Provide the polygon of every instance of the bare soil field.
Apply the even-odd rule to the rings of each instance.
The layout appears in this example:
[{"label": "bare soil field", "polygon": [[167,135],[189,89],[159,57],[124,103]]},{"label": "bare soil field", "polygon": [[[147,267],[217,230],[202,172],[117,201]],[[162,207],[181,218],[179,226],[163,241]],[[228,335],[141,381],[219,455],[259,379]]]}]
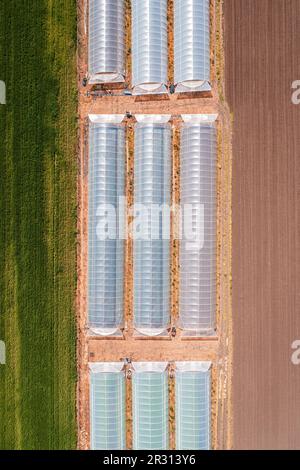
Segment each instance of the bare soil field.
[{"label": "bare soil field", "polygon": [[291,103],[291,83],[300,78],[299,30],[300,4],[299,0],[225,0],[226,95],[234,118],[233,156],[233,334],[234,340],[233,397],[234,449],[300,449],[300,368],[291,363],[292,341],[300,338],[300,298],[299,294],[300,276],[300,135],[299,131],[300,107]]}]

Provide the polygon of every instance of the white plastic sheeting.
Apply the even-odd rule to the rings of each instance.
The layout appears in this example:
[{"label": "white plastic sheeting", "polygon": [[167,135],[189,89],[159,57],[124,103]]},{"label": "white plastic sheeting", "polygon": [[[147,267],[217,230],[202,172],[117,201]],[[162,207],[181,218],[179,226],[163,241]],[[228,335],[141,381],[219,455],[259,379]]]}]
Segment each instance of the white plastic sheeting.
[{"label": "white plastic sheeting", "polygon": [[175,12],[174,19],[174,63],[175,67],[174,74],[176,89],[177,92],[188,91],[197,91],[210,89],[209,83],[210,77],[210,14],[209,16],[210,0],[175,0],[174,8]]},{"label": "white plastic sheeting", "polygon": [[176,449],[181,450],[209,450],[211,446],[211,379],[210,362],[203,362],[182,363],[178,362],[176,366]]},{"label": "white plastic sheeting", "polygon": [[[185,205],[191,205],[194,213],[197,207],[202,207],[204,216],[201,222],[204,235],[201,246],[195,247],[188,243],[184,233],[180,245],[180,326],[188,335],[199,336],[206,336],[214,334],[215,324],[216,296],[216,203],[217,199],[216,190],[216,131],[214,121],[217,115],[196,115],[193,120],[190,116],[184,116],[187,122],[183,123],[181,131],[181,206],[184,213]],[[194,217],[191,223],[195,224]]]},{"label": "white plastic sheeting", "polygon": [[90,122],[101,124],[99,123],[106,124],[121,124],[125,116],[123,115],[125,114],[113,114],[109,115],[103,114],[105,115],[95,114],[90,114],[89,117]]},{"label": "white plastic sheeting", "polygon": [[179,361],[175,363],[177,371],[184,372],[189,372],[187,371],[194,372],[208,372],[212,364],[211,361]]},{"label": "white plastic sheeting", "polygon": [[132,0],[132,82],[134,90],[134,94],[159,93],[164,92],[168,76],[168,48],[167,25],[167,0]]},{"label": "white plastic sheeting", "polygon": [[169,215],[162,210],[158,221],[153,212],[153,207],[160,208],[164,205],[170,206],[171,153],[171,127],[166,121],[166,116],[161,116],[161,123],[157,115],[151,122],[151,117],[136,116],[138,121],[135,127],[134,200],[135,207],[138,213],[138,206],[142,206],[144,215],[142,229],[142,235],[134,240],[134,328],[143,335],[155,336],[164,333],[168,326],[170,314],[169,310],[170,274],[170,240],[165,238],[164,228],[169,222]]},{"label": "white plastic sheeting", "polygon": [[132,376],[133,384],[133,450],[167,450],[169,447],[169,434],[168,403],[168,378],[167,363],[134,363],[133,378]]},{"label": "white plastic sheeting", "polygon": [[99,83],[104,82],[108,83],[115,82],[123,82],[125,71],[124,61],[125,35],[125,19],[124,0],[89,0],[89,61],[89,71],[90,83]]},{"label": "white plastic sheeting", "polygon": [[94,334],[107,335],[117,334],[123,324],[124,270],[124,240],[119,238],[119,231],[115,231],[115,237],[110,231],[108,236],[113,238],[105,238],[103,228],[107,219],[107,210],[115,210],[116,220],[116,228],[121,225],[120,214],[120,197],[125,196],[125,129],[120,123],[123,116],[119,115],[114,116],[92,115],[90,119],[89,130],[89,194],[88,217],[88,311],[89,327]]},{"label": "white plastic sheeting", "polygon": [[119,365],[115,363],[96,363],[90,365],[90,416],[91,438],[91,450],[124,450],[126,446],[125,419],[125,376],[122,370],[123,364]]}]

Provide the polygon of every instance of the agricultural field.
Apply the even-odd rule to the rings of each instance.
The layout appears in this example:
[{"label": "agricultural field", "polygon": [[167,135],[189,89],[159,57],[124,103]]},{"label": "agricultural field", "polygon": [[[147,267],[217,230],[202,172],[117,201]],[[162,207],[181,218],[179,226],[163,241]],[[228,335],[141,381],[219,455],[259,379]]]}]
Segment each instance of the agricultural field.
[{"label": "agricultural field", "polygon": [[6,344],[6,365],[0,365],[0,449],[70,449],[76,447],[76,334],[75,311],[76,269],[76,135],[77,92],[76,87],[76,0],[0,0],[0,79],[6,82],[8,103],[0,106],[0,292],[0,339]]}]

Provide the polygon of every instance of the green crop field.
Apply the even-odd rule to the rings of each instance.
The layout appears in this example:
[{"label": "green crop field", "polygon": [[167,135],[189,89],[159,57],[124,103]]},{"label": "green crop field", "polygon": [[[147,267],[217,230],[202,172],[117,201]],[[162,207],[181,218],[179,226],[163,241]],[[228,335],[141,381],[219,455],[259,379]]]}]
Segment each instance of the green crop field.
[{"label": "green crop field", "polygon": [[5,81],[7,89],[7,104],[0,106],[0,338],[6,345],[6,365],[0,365],[0,449],[67,449],[76,447],[75,389],[76,385],[76,334],[75,311],[76,267],[76,167],[76,0],[0,0],[0,80]]}]

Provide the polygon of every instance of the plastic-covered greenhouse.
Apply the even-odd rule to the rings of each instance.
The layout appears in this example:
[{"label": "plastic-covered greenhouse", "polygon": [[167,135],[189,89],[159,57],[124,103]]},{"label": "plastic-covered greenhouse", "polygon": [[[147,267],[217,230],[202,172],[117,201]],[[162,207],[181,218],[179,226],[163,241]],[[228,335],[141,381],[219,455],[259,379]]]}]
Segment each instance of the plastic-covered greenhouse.
[{"label": "plastic-covered greenhouse", "polygon": [[89,71],[90,83],[99,83],[104,82],[108,83],[115,82],[124,82],[125,68],[124,64],[125,58],[124,52],[125,48],[125,19],[124,0],[89,0],[89,61]]},{"label": "plastic-covered greenhouse", "polygon": [[181,450],[209,450],[211,446],[210,430],[211,412],[211,379],[210,362],[176,362],[176,449]]},{"label": "plastic-covered greenhouse", "polygon": [[216,203],[217,199],[216,190],[216,131],[214,123],[217,115],[192,115],[183,117],[184,121],[181,131],[181,206],[184,210],[184,205],[193,205],[193,212],[197,207],[203,208],[204,216],[202,223],[203,227],[203,243],[202,247],[190,244],[184,234],[180,246],[180,325],[187,334],[198,336],[205,336],[214,334],[215,324],[216,296]]},{"label": "plastic-covered greenhouse", "polygon": [[210,72],[210,17],[209,13],[210,5],[210,0],[175,0],[174,31],[174,78],[177,92],[186,91],[209,90]]},{"label": "plastic-covered greenhouse", "polygon": [[134,370],[133,375],[133,450],[167,450],[169,447],[168,392],[168,380],[167,363],[148,362],[150,363],[133,363]]},{"label": "plastic-covered greenhouse", "polygon": [[[125,196],[125,129],[120,123],[124,116],[120,115],[105,116],[101,115],[90,115],[89,134],[89,185],[88,220],[88,310],[89,326],[93,333],[101,335],[109,335],[116,334],[123,324],[124,262],[124,240],[120,238],[118,232],[105,232],[106,221],[116,214],[116,229],[121,228],[120,212],[121,214],[120,197]],[[110,228],[114,230],[114,220],[111,218],[112,223]]]},{"label": "plastic-covered greenhouse", "polygon": [[132,0],[132,82],[135,94],[158,93],[166,91],[165,87],[168,77],[168,45],[167,22],[167,0]]},{"label": "plastic-covered greenhouse", "polygon": [[134,239],[134,327],[140,334],[152,336],[163,334],[169,323],[170,243],[165,228],[169,228],[170,215],[162,210],[158,216],[154,209],[158,209],[165,205],[169,208],[170,202],[171,156],[171,129],[168,121],[171,116],[146,116],[136,115],[138,122],[135,127],[134,201],[137,213],[141,204],[146,211],[141,230],[142,235]]},{"label": "plastic-covered greenhouse", "polygon": [[91,450],[124,450],[126,446],[125,419],[125,376],[122,370],[124,363],[94,363],[90,365],[90,417],[91,439]]}]

